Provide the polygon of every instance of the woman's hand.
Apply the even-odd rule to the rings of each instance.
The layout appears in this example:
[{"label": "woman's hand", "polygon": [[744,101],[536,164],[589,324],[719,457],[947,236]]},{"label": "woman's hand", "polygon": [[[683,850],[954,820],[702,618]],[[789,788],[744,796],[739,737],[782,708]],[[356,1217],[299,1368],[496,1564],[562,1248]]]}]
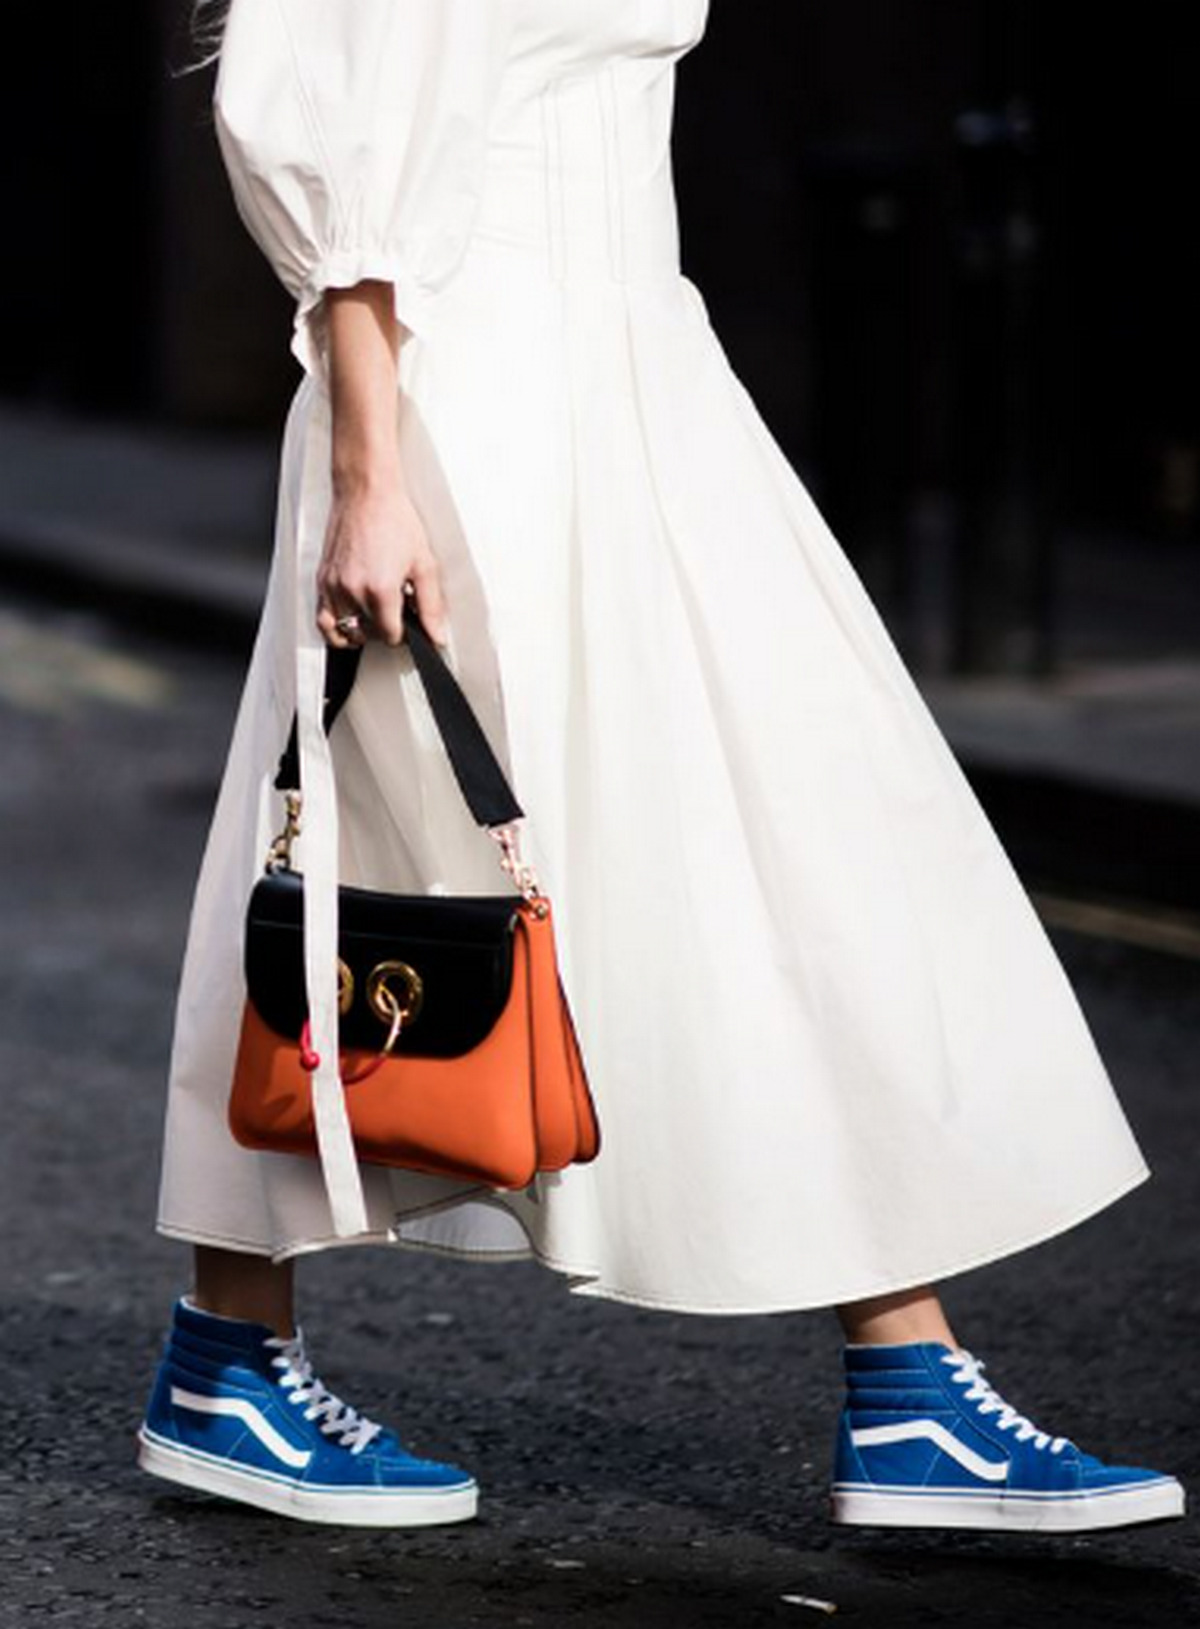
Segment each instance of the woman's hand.
[{"label": "woman's hand", "polygon": [[[421,519],[397,470],[388,475],[382,472],[369,483],[336,483],[322,559],[317,573],[318,605],[317,625],[328,643],[338,648],[361,644],[365,637],[376,636],[395,646],[403,639],[403,592],[411,582],[424,628],[437,643],[444,643],[445,613],[437,562],[431,551]],[[340,617],[359,616],[359,628],[344,631],[336,626]]]},{"label": "woman's hand", "polygon": [[407,488],[399,455],[397,363],[400,334],[390,282],[365,280],[352,288],[325,291],[332,418],[332,502],[317,580],[317,625],[326,641],[336,648],[356,646],[374,635],[395,646],[404,638],[403,603],[405,591],[414,592],[423,627],[436,642],[445,643],[445,609],[437,564],[420,517]]}]

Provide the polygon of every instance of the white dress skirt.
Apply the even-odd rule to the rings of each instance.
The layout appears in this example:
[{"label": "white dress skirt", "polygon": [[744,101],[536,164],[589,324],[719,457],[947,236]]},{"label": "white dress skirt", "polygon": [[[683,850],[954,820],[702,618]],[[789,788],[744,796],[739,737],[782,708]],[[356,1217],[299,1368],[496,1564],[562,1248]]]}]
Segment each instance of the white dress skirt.
[{"label": "white dress skirt", "polygon": [[[1061,1234],[1149,1176],[1077,1000],[1026,892],[853,568],[728,362],[696,285],[681,273],[670,149],[676,62],[704,35],[705,0],[233,0],[213,96],[217,133],[240,215],[296,301],[293,349],[304,371],[284,429],[273,571],[197,889],[178,999],[157,1226],[167,1236],[283,1258],[367,1240],[490,1260],[536,1257],[577,1293],[690,1313],[754,1313],[818,1307],[940,1279]],[[316,721],[322,678],[313,581],[329,505],[330,418],[321,292],[366,277],[390,279],[406,334],[399,360],[402,462],[443,575],[450,625],[448,656],[526,810],[521,845],[554,905],[559,964],[603,1131],[601,1155],[512,1192],[354,1162],[337,1082],[333,966],[336,881],[398,891],[511,893],[495,842],[473,822],[454,780],[407,649],[368,644],[352,699],[325,745]],[[225,1115],[243,1000],[242,911],[282,812],[272,775],[300,699],[310,1015],[317,1052],[323,1159],[246,1151],[232,1141]]]}]

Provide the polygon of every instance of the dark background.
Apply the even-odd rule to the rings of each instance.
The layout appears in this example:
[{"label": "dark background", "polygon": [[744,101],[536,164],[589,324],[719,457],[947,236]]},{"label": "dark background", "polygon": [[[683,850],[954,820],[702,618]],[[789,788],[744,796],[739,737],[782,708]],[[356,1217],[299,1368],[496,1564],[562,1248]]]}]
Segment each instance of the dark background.
[{"label": "dark background", "polygon": [[[686,270],[701,287],[731,358],[887,613],[915,665],[1044,671],[1062,655],[1062,539],[1083,529],[1133,577],[1194,571],[1200,520],[1200,415],[1195,388],[1200,260],[1189,207],[1195,148],[1194,58],[1185,5],[1158,0],[1103,23],[1094,7],[1015,0],[713,0],[706,38],[680,65],[675,152]],[[297,374],[287,348],[290,303],[234,215],[208,118],[212,70],[179,76],[191,53],[184,0],[128,0],[25,14],[44,47],[10,63],[10,251],[2,260],[9,328],[0,355],[0,396],[15,404],[216,432],[278,427]]]}]

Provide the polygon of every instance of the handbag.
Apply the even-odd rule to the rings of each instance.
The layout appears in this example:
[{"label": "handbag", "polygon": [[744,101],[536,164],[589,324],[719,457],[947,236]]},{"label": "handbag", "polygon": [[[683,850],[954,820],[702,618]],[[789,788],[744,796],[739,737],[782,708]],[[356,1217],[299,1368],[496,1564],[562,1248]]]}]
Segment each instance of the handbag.
[{"label": "handbag", "polygon": [[[510,1189],[527,1188],[537,1173],[593,1160],[601,1147],[599,1125],[571,1012],[558,970],[551,903],[520,854],[513,824],[523,813],[465,696],[418,619],[412,595],[405,595],[405,636],[457,781],[474,818],[501,845],[500,863],[520,892],[497,895],[395,894],[344,885],[337,886],[338,1071],[355,1154],[360,1160]],[[291,863],[291,846],[300,829],[301,799],[296,719],[273,784],[286,795],[287,819],[248,898],[244,930],[245,1001],[228,1108],[231,1135],[245,1148],[319,1156],[311,1077],[321,1061],[312,1048],[306,1012],[303,876]],[[352,688],[362,649],[326,652],[325,731],[329,730]]]}]

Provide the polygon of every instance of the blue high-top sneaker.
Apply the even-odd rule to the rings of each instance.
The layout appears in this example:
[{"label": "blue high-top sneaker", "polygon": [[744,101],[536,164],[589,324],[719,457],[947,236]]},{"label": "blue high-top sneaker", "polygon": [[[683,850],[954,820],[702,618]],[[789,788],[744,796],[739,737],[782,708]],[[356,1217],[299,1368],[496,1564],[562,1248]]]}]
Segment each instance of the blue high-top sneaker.
[{"label": "blue high-top sneaker", "polygon": [[831,1516],[834,1522],[863,1525],[1073,1532],[1159,1520],[1184,1514],[1184,1489],[1175,1478],[1146,1469],[1105,1464],[1062,1436],[1051,1437],[1010,1406],[981,1375],[985,1365],[970,1353],[935,1341],[888,1345],[846,1344],[843,1355],[848,1389],[837,1432]]},{"label": "blue high-top sneaker", "polygon": [[314,1376],[299,1328],[292,1339],[277,1337],[269,1327],[203,1312],[182,1299],[176,1303],[171,1328],[139,1436],[138,1464],[156,1476],[302,1520],[363,1526],[417,1526],[466,1520],[476,1515],[478,1486],[468,1473],[452,1465],[415,1457],[389,1432],[343,1403]]}]

